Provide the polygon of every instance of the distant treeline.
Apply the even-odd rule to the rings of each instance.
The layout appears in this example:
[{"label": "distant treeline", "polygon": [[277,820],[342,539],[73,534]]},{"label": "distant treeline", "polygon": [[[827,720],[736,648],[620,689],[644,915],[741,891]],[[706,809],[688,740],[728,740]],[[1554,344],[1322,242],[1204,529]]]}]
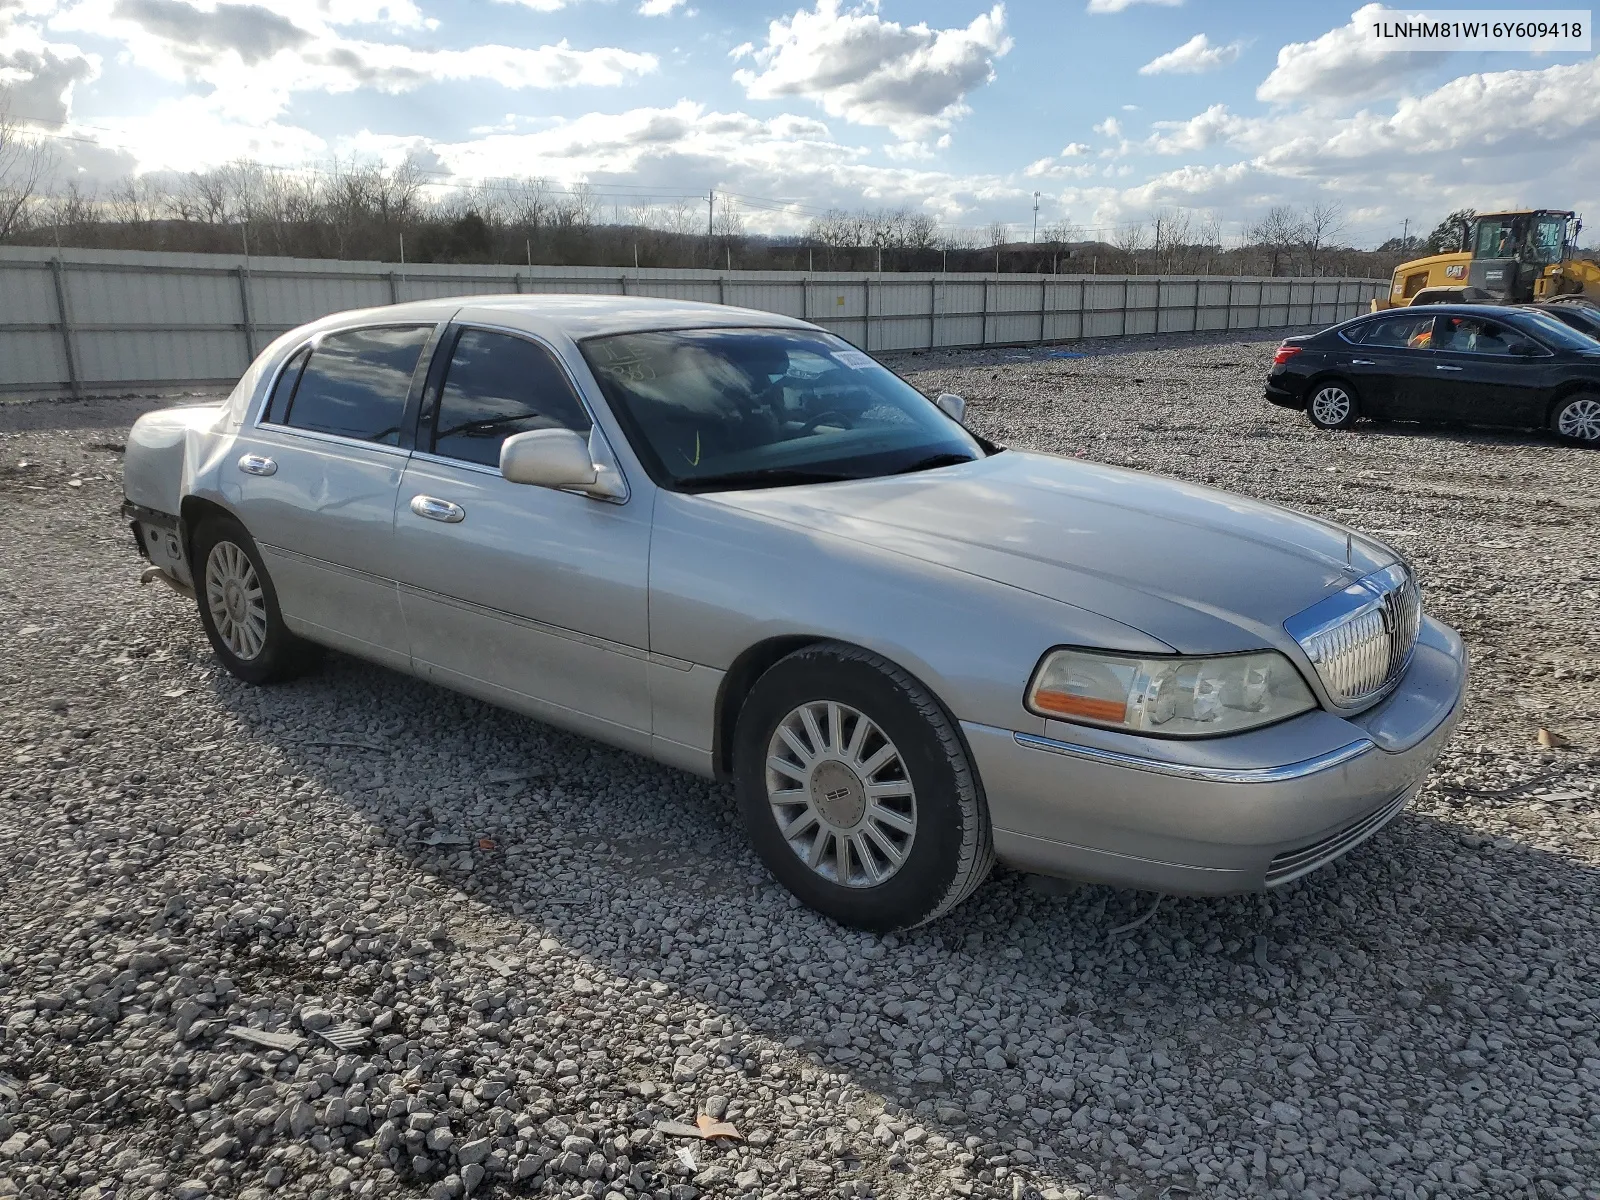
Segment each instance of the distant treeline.
[{"label": "distant treeline", "polygon": [[469,188],[441,188],[410,163],[394,168],[351,162],[316,171],[293,172],[242,162],[218,170],[181,176],[135,176],[99,192],[72,183],[50,190],[44,177],[0,226],[0,240],[21,244],[433,263],[481,263],[840,271],[1386,276],[1405,255],[1392,245],[1373,252],[1341,246],[1338,208],[1276,209],[1249,227],[1243,244],[1224,247],[1219,216],[1168,209],[1095,236],[1069,223],[1048,223],[1019,240],[1011,226],[953,230],[910,208],[827,212],[797,235],[774,236],[751,232],[736,197],[613,206],[586,185],[563,186],[541,178],[505,178]]}]

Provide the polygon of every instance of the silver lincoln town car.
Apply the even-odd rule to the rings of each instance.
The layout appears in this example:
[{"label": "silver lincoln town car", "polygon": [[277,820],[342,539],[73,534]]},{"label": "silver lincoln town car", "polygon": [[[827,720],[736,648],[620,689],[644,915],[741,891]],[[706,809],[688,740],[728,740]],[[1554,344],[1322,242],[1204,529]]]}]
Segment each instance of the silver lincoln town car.
[{"label": "silver lincoln town car", "polygon": [[1172,893],[1219,894],[1275,887],[1325,864],[1369,837],[1406,806],[1452,731],[1462,706],[1467,659],[1459,635],[1424,615],[1416,579],[1398,553],[1371,538],[1292,511],[1145,473],[1000,447],[966,430],[959,396],[929,400],[866,354],[810,323],[767,313],[682,302],[591,296],[501,296],[444,299],[335,315],[285,334],[260,355],[223,405],[155,411],[136,422],[127,447],[125,510],[154,575],[198,596],[199,618],[222,665],[251,684],[286,680],[331,646],[735,787],[754,846],[774,875],[805,902],[844,924],[885,931],[933,920],[969,896],[997,859],[1022,870]]}]

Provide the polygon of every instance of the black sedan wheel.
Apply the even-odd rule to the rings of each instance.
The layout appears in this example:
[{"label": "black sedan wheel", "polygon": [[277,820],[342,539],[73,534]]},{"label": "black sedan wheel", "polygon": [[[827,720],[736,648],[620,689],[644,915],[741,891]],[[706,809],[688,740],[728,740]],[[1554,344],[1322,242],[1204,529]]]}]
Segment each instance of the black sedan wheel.
[{"label": "black sedan wheel", "polygon": [[1359,414],[1356,398],[1350,388],[1340,381],[1324,381],[1314,386],[1306,407],[1307,415],[1313,424],[1323,429],[1345,429],[1353,425]]},{"label": "black sedan wheel", "polygon": [[756,683],[740,711],[734,745],[734,784],[751,841],[773,875],[802,901],[840,923],[873,932],[904,929],[934,920],[965,899],[985,877],[993,862],[992,835],[981,788],[954,723],[944,709],[913,677],[876,655],[839,643],[802,648],[776,664]]},{"label": "black sedan wheel", "polygon": [[1561,437],[1582,444],[1600,447],[1600,393],[1584,392],[1569,397],[1559,402],[1552,418],[1552,428]]}]

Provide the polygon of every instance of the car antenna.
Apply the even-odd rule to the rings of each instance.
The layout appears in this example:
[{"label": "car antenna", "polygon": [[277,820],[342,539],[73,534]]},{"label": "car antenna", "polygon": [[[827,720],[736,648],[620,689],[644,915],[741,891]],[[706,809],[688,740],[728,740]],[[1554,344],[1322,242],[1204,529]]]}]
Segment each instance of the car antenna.
[{"label": "car antenna", "polygon": [[1347,566],[1353,566],[1353,549],[1352,540],[1353,536],[1351,532],[1347,530],[1346,545]]}]

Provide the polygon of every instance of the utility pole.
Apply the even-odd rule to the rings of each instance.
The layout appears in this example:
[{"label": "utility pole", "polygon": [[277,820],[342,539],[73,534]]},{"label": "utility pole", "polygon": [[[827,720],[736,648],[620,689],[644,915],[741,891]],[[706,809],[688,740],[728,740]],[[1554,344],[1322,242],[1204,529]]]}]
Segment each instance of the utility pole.
[{"label": "utility pole", "polygon": [[1408,248],[1409,216],[1404,221],[1403,226],[1402,245],[1402,249]]},{"label": "utility pole", "polygon": [[1041,194],[1038,190],[1033,193],[1033,227],[1030,242],[1035,244],[1037,240],[1037,224],[1040,205],[1039,203]]},{"label": "utility pole", "polygon": [[713,190],[708,193],[708,222],[707,235],[709,240],[714,234],[713,226],[714,224],[714,210],[715,192]]}]

